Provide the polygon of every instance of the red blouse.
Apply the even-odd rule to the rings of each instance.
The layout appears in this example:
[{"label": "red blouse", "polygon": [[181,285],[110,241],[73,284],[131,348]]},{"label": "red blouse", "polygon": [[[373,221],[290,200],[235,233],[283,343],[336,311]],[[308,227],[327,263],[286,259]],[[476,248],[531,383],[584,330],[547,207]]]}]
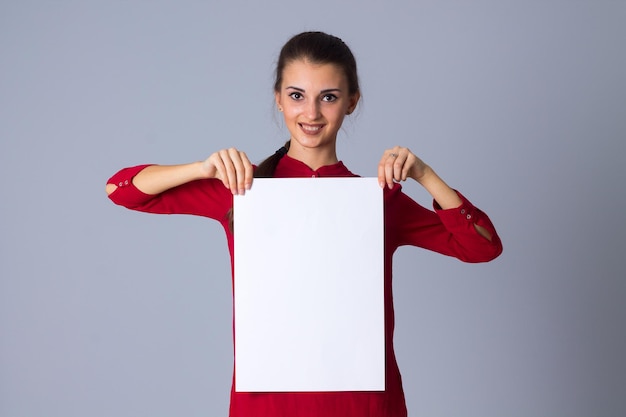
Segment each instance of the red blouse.
[{"label": "red blouse", "polygon": [[[434,202],[434,211],[424,208],[403,193],[397,183],[392,189],[384,188],[385,244],[385,314],[386,360],[386,390],[381,392],[332,392],[256,393],[234,392],[234,382],[231,391],[230,417],[406,417],[407,413],[401,379],[393,348],[394,314],[392,296],[392,256],[398,246],[413,245],[455,257],[465,262],[485,262],[496,258],[502,251],[502,245],[493,225],[487,216],[460,194],[462,205],[453,209],[443,210]],[[157,195],[148,195],[137,189],[132,182],[133,177],[148,165],[124,168],[107,181],[119,187],[109,196],[113,202],[131,209],[153,213],[198,215],[218,220],[225,229],[233,268],[233,235],[229,227],[228,211],[232,208],[233,198],[231,193],[219,180],[211,179],[192,181]],[[355,176],[341,162],[313,170],[303,163],[288,156],[283,156],[275,172],[275,177],[346,177]],[[492,234],[492,240],[488,241],[476,232],[474,224],[480,225]]]}]

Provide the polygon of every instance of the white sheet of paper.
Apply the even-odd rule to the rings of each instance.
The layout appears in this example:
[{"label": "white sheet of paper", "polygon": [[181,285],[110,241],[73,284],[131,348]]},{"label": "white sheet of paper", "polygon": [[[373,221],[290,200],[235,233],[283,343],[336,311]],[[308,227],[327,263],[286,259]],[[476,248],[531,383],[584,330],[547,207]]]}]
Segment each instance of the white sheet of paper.
[{"label": "white sheet of paper", "polygon": [[234,224],[235,364],[236,392],[354,391],[377,391],[385,389],[383,193],[375,178],[282,178],[278,179],[255,179],[251,190],[234,199]]}]

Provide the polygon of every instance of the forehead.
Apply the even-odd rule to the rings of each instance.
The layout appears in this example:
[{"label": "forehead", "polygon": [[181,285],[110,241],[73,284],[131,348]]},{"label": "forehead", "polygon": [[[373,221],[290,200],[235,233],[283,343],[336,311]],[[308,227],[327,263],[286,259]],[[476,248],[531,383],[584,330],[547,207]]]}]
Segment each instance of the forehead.
[{"label": "forehead", "polygon": [[289,62],[284,68],[282,88],[292,86],[305,89],[320,90],[332,88],[345,88],[347,84],[347,79],[342,69],[338,65],[330,63],[319,64],[304,60],[297,60]]}]

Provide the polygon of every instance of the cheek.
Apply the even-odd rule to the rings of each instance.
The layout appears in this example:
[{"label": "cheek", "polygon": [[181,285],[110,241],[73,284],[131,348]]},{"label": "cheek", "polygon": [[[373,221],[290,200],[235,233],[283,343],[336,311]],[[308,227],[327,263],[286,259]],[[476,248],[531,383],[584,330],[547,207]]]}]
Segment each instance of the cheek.
[{"label": "cheek", "polygon": [[331,114],[329,114],[329,120],[331,120],[336,124],[341,124],[345,116],[344,112],[340,110],[341,111],[335,111]]},{"label": "cheek", "polygon": [[293,119],[297,116],[298,112],[296,108],[291,107],[289,108],[284,109],[283,114],[285,120],[289,120]]}]

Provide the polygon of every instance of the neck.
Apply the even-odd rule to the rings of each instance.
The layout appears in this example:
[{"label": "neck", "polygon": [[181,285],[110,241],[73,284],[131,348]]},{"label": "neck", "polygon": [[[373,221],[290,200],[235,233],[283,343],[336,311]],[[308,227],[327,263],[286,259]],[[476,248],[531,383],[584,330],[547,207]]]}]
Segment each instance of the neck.
[{"label": "neck", "polygon": [[336,150],[334,146],[324,147],[310,148],[302,146],[292,139],[290,148],[287,154],[292,158],[299,160],[308,166],[313,170],[316,170],[323,166],[331,165],[337,163],[338,159],[336,154]]}]

